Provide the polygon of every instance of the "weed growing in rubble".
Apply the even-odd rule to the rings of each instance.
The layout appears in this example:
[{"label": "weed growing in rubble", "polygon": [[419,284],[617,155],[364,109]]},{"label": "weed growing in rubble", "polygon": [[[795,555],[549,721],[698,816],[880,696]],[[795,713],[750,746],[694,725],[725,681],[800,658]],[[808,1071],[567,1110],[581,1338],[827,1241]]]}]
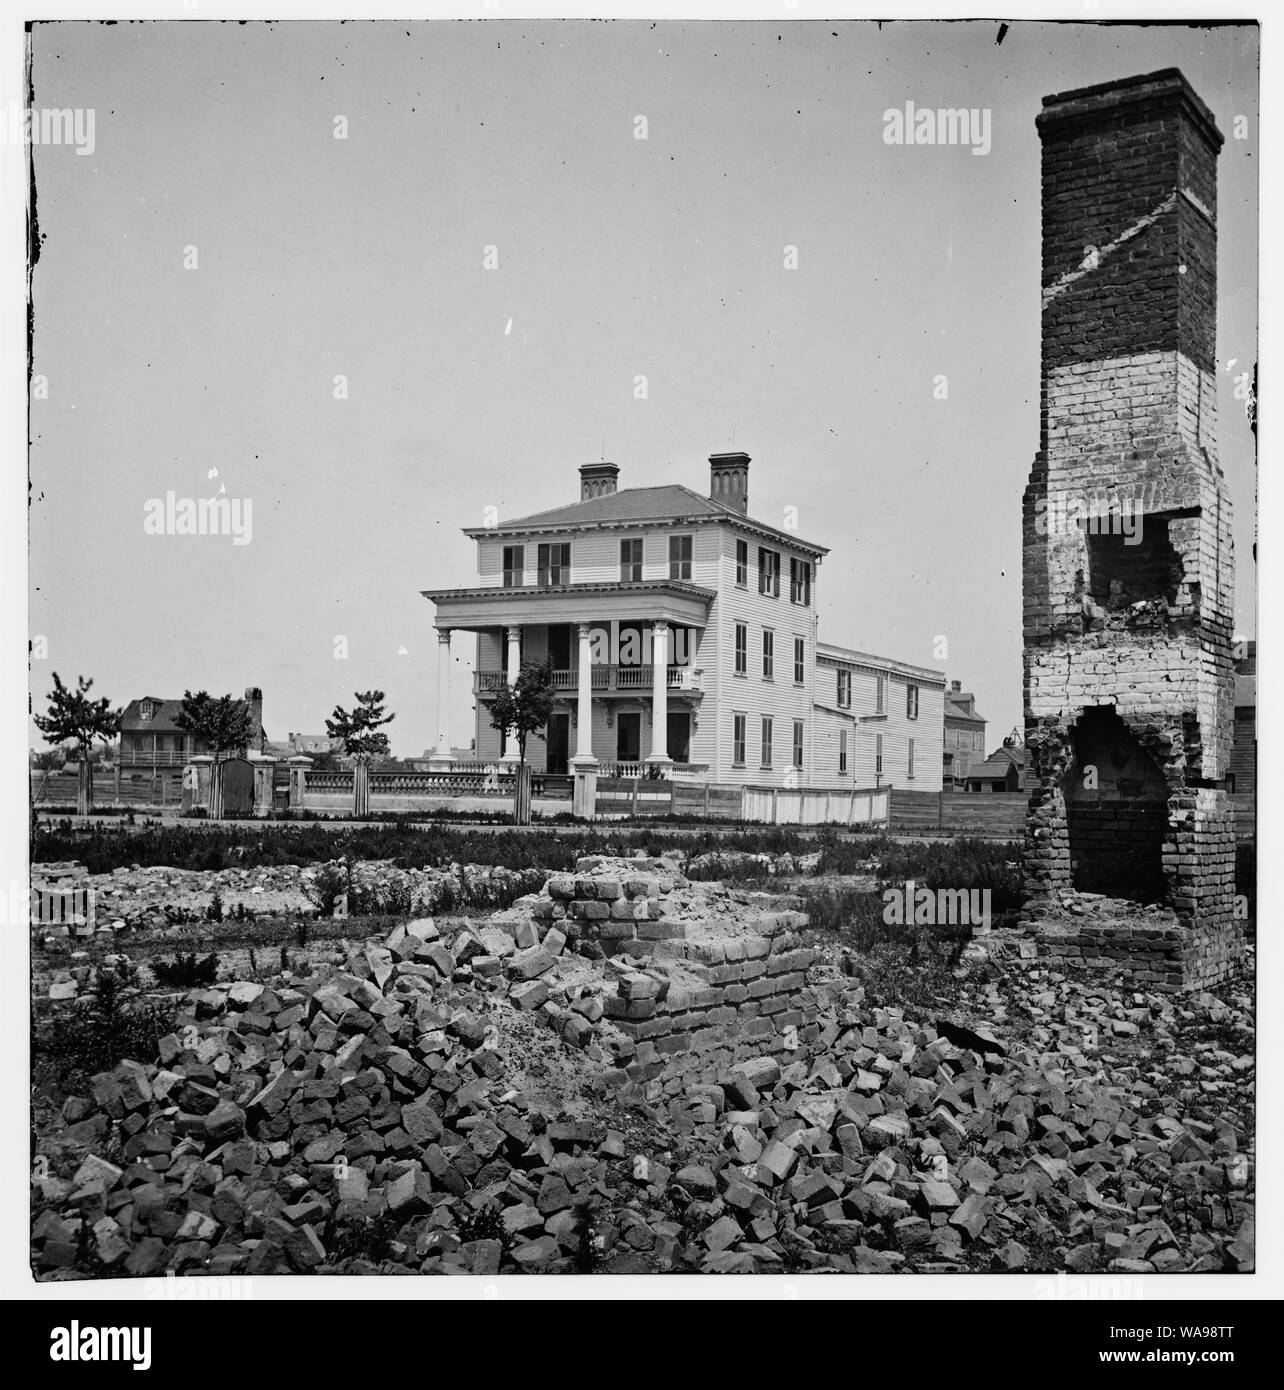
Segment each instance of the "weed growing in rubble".
[{"label": "weed growing in rubble", "polygon": [[328,1224],[323,1243],[333,1264],[346,1260],[363,1260],[377,1265],[393,1258],[393,1246],[398,1230],[397,1222],[391,1214],[385,1213],[373,1219],[351,1218],[335,1225]]},{"label": "weed growing in rubble", "polygon": [[118,972],[100,971],[94,994],[72,1009],[59,1012],[46,1022],[33,1022],[31,1042],[33,1080],[38,1088],[53,1087],[65,1094],[83,1090],[90,1076],[111,1069],[124,1059],[147,1063],[157,1060],[160,1039],[174,1030],[174,1011],[162,1006],[125,999],[129,979]]},{"label": "weed growing in rubble", "polygon": [[504,1256],[509,1253],[514,1243],[513,1235],[504,1227],[500,1207],[491,1201],[481,1207],[468,1213],[458,1222],[457,1233],[461,1244],[482,1240],[496,1240],[500,1242]]}]

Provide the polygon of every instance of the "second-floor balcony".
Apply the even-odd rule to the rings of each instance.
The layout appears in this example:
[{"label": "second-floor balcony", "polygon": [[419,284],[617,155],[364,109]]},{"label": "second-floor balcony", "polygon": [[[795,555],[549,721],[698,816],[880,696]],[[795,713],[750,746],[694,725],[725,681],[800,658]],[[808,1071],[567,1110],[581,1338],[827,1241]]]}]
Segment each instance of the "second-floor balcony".
[{"label": "second-floor balcony", "polygon": [[[596,695],[650,693],[653,688],[654,668],[648,664],[623,665],[595,664],[590,667],[592,692]],[[669,665],[666,669],[666,689],[682,691],[701,691],[702,671],[687,665]],[[506,677],[502,670],[480,670],[475,673],[473,693],[483,696],[494,692],[504,685]],[[579,687],[579,671],[577,667],[554,669],[554,688],[574,693]]]}]

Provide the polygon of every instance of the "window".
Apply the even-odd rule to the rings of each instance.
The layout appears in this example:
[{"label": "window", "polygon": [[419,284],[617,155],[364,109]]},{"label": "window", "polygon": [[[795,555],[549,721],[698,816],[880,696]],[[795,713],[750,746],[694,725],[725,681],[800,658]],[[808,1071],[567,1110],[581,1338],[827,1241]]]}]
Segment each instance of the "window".
[{"label": "window", "polygon": [[570,543],[539,544],[537,553],[538,563],[538,587],[559,586],[570,582]]},{"label": "window", "polygon": [[811,563],[791,557],[790,564],[790,592],[791,602],[806,606],[810,604],[811,586]]},{"label": "window", "polygon": [[748,541],[741,539],[737,539],[735,552],[736,558],[736,573],[735,582],[738,587],[747,588],[748,578]]},{"label": "window", "polygon": [[643,579],[643,539],[638,538],[620,540],[620,582],[637,582]]},{"label": "window", "polygon": [[692,561],[693,539],[689,534],[685,536],[670,536],[669,541],[669,580],[691,581],[692,576]]},{"label": "window", "polygon": [[885,710],[886,677],[879,674],[876,678],[876,702],[875,713],[882,714]]},{"label": "window", "polygon": [[875,740],[875,774],[881,776],[883,769],[883,735],[877,734]]},{"label": "window", "polygon": [[747,677],[747,625],[742,623],[735,623],[735,655],[734,674]]},{"label": "window", "polygon": [[763,548],[758,549],[759,579],[759,593],[773,597],[779,597],[780,557],[778,552]]},{"label": "window", "polygon": [[909,778],[915,777],[915,740],[911,737],[908,741],[907,762],[907,774]]},{"label": "window", "polygon": [[145,701],[140,705],[139,712],[139,716],[140,722],[148,722],[152,719],[153,713],[153,706],[150,701]]},{"label": "window", "polygon": [[772,764],[772,752],[773,722],[771,717],[763,716],[761,722],[761,767],[770,768]]},{"label": "window", "polygon": [[744,767],[746,759],[746,734],[747,716],[742,713],[735,713],[733,717],[733,766]]},{"label": "window", "polygon": [[524,582],[524,546],[504,546],[503,551],[503,588],[523,587]]},{"label": "window", "polygon": [[806,648],[805,639],[801,637],[794,637],[794,683],[800,685],[805,684],[805,654]]},{"label": "window", "polygon": [[801,720],[794,720],[793,725],[793,768],[798,769],[803,769],[803,760],[805,729],[805,722]]},{"label": "window", "polygon": [[906,719],[917,719],[919,707],[919,689],[917,685],[909,683],[906,688]]},{"label": "window", "polygon": [[851,670],[839,669],[837,673],[837,703],[840,708],[851,708]]},{"label": "window", "polygon": [[762,678],[769,681],[774,679],[774,632],[770,629],[764,629],[763,634],[762,657]]},{"label": "window", "polygon": [[846,774],[848,766],[848,735],[846,730],[839,730],[838,770],[840,774]]}]

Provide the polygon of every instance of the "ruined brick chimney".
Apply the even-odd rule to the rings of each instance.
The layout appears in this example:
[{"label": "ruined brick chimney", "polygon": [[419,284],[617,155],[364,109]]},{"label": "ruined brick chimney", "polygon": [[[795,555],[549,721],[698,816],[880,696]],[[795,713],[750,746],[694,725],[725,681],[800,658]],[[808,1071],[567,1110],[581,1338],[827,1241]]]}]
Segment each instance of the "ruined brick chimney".
[{"label": "ruined brick chimney", "polygon": [[579,470],[581,481],[581,501],[601,496],[614,494],[617,490],[619,467],[613,463],[603,461],[582,465]]},{"label": "ruined brick chimney", "polygon": [[748,510],[748,483],[747,479],[750,457],[741,451],[710,455],[710,499],[724,503],[746,515]]},{"label": "ruined brick chimney", "polygon": [[1023,500],[1025,726],[1032,787],[1024,859],[1027,919],[1052,954],[1079,955],[1155,987],[1205,987],[1231,974],[1243,940],[1234,912],[1234,831],[1224,792],[1233,716],[1231,511],[1216,446],[1216,160],[1222,141],[1211,114],[1178,71],[1168,70],[1046,98],[1037,123],[1042,142],[1042,362],[1040,446]]}]

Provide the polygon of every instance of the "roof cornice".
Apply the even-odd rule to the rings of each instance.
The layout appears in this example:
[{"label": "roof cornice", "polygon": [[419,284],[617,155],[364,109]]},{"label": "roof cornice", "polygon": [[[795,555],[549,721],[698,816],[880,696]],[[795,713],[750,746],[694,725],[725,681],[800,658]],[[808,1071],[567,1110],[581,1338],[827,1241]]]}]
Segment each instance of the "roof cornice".
[{"label": "roof cornice", "polygon": [[561,522],[544,525],[516,525],[501,523],[491,527],[475,527],[461,528],[463,534],[473,539],[495,536],[523,538],[557,534],[573,534],[597,531],[636,531],[647,528],[711,526],[730,526],[813,555],[819,558],[830,553],[830,549],[737,514],[713,515],[707,514],[676,514],[651,518],[581,522]]}]

